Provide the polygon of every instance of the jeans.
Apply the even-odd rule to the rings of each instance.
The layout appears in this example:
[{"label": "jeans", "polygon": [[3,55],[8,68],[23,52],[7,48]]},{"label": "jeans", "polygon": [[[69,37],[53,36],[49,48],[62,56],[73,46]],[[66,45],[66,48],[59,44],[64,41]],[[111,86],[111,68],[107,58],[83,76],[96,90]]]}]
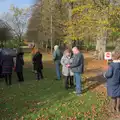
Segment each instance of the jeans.
[{"label": "jeans", "polygon": [[57,62],[54,64],[56,65],[56,69],[57,79],[60,80],[61,78],[60,68],[60,64],[61,63]]},{"label": "jeans", "polygon": [[76,92],[77,94],[81,94],[81,77],[80,73],[76,72],[75,74],[74,72],[74,75],[76,83]]}]

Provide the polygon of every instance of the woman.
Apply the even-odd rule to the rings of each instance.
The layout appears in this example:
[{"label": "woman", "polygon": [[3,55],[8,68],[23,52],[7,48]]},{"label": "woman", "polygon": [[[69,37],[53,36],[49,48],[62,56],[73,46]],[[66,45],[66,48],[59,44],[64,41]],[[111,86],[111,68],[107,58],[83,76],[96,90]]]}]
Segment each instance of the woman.
[{"label": "woman", "polygon": [[23,82],[24,81],[23,72],[23,68],[24,62],[23,57],[24,53],[23,52],[19,52],[17,55],[16,60],[16,65],[15,70],[17,74],[19,82]]},{"label": "woman", "polygon": [[61,60],[61,63],[63,67],[62,68],[62,73],[65,78],[65,87],[67,90],[70,82],[70,84],[71,88],[73,85],[73,77],[74,75],[70,68],[66,67],[67,64],[71,64],[73,59],[72,56],[72,52],[68,49],[66,50],[65,50],[64,54]]},{"label": "woman", "polygon": [[104,76],[105,76],[105,77],[107,80],[107,90],[108,96],[110,96],[112,101],[110,102],[112,102],[111,107],[112,105],[112,109],[113,113],[115,111],[120,112],[120,53],[115,53],[113,56],[113,63],[112,61],[109,65],[109,67],[107,71]]},{"label": "woman", "polygon": [[39,50],[39,48],[33,58],[34,63],[36,72],[37,77],[36,75],[37,79],[38,80],[43,79],[43,75],[42,71],[43,67],[42,59],[42,55]]},{"label": "woman", "polygon": [[[5,77],[6,86],[7,85],[11,85],[12,83],[12,70],[14,66],[13,59],[13,57],[9,55],[3,55],[1,60],[2,72],[2,73]],[[9,81],[9,82],[8,83],[8,81]]]}]

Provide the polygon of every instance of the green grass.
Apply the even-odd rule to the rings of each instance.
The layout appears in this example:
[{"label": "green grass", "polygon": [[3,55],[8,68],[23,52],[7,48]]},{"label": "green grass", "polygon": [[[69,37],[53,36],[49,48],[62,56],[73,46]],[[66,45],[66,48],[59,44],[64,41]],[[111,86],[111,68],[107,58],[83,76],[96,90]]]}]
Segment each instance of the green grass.
[{"label": "green grass", "polygon": [[35,81],[35,75],[31,73],[31,69],[26,69],[24,70],[25,82],[21,84],[18,83],[15,74],[13,78],[14,78],[12,87],[7,87],[1,80],[0,85],[0,120],[14,120],[16,117],[16,120],[23,120],[21,119],[28,120],[69,120],[73,118],[75,118],[72,120],[98,120],[98,115],[103,104],[105,99],[103,95],[101,95],[98,93],[90,91],[88,91],[80,96],[79,97],[77,96],[73,93],[74,89],[70,89],[66,91],[63,86],[63,81],[54,81],[55,73],[54,69],[49,68],[45,68],[45,79],[40,81]]},{"label": "green grass", "polygon": [[[51,55],[44,53],[43,54],[43,59],[44,63],[46,61],[51,61],[52,59]],[[30,62],[32,60],[32,56],[31,53],[25,53],[24,58],[24,60]]]}]

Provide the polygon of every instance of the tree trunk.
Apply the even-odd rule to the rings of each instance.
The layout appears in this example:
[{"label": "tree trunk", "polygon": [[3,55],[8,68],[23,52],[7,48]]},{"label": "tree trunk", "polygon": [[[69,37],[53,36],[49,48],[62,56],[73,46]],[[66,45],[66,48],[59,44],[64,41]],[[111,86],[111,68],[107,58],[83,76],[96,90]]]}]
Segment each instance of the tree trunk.
[{"label": "tree trunk", "polygon": [[41,44],[43,45],[41,46],[43,50],[44,46],[44,42],[42,40]]},{"label": "tree trunk", "polygon": [[[72,22],[72,15],[73,3],[71,1],[68,6],[68,16],[69,14],[68,18],[69,16],[69,21]],[[72,47],[72,39],[69,39],[68,41],[68,45],[71,49]],[[69,38],[71,38],[71,34],[69,34]]]},{"label": "tree trunk", "polygon": [[48,43],[46,43],[46,52],[48,52]]},{"label": "tree trunk", "polygon": [[104,54],[106,51],[106,47],[107,35],[107,31],[101,30],[101,33],[100,33],[98,38],[96,42],[96,53],[95,53],[97,58],[99,59],[97,60],[103,60],[104,58]]},{"label": "tree trunk", "polygon": [[120,52],[120,39],[119,37],[116,41],[116,46],[114,51],[119,52]]}]

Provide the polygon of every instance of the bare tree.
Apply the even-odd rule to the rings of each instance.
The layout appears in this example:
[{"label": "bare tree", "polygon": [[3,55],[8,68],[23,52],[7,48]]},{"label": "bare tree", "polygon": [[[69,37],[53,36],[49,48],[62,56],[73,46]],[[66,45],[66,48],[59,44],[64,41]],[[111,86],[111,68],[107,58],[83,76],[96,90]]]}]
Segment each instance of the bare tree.
[{"label": "bare tree", "polygon": [[15,37],[13,38],[19,41],[20,44],[23,40],[23,37],[27,29],[28,20],[31,14],[31,12],[30,8],[18,8],[12,5],[11,4],[10,11],[6,13],[5,12],[3,19],[8,23],[11,25],[12,29],[13,32]]}]

